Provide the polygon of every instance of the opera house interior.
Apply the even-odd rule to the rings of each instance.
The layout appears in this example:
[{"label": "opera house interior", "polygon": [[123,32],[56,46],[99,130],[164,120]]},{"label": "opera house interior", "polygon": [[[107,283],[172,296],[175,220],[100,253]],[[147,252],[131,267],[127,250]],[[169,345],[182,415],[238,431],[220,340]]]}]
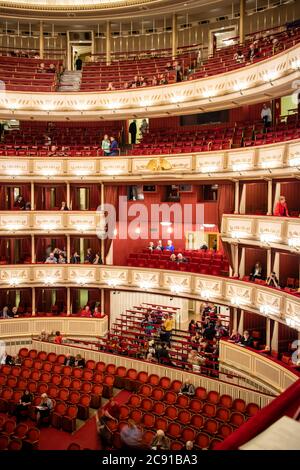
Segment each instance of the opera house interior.
[{"label": "opera house interior", "polygon": [[0,0],[0,451],[67,450],[122,452],[149,451],[191,455],[204,451],[273,450],[300,450],[300,1],[291,0]]}]

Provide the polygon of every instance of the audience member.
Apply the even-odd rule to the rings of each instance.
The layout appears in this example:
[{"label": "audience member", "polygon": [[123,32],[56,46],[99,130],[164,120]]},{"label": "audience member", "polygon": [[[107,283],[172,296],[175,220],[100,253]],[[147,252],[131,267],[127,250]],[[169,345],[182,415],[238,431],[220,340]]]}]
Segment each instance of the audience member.
[{"label": "audience member", "polygon": [[170,257],[170,261],[175,262],[176,262],[177,258],[175,254],[173,252]]},{"label": "audience member", "polygon": [[2,317],[3,318],[10,318],[9,311],[9,310],[8,306],[4,306],[2,310],[1,318]]},{"label": "audience member", "polygon": [[89,305],[86,305],[81,311],[81,316],[84,317],[92,317],[92,313]]},{"label": "audience member", "polygon": [[158,431],[157,429],[156,435],[153,440],[151,444],[151,449],[154,450],[170,450],[170,443],[169,439],[165,436],[165,434],[163,430],[159,429]]},{"label": "audience member", "polygon": [[70,262],[73,264],[80,264],[80,257],[78,253],[76,252],[78,251],[75,251],[71,258]]},{"label": "audience member", "polygon": [[46,393],[41,394],[41,400],[40,405],[36,406],[37,414],[36,413],[37,426],[40,426],[44,419],[49,417],[51,412],[53,408],[53,403]]},{"label": "audience member", "polygon": [[187,451],[193,450],[194,446],[194,445],[193,441],[187,441],[185,446],[185,450],[189,450]]},{"label": "audience member", "polygon": [[262,266],[260,262],[258,261],[257,261],[250,274],[250,280],[252,281],[256,279],[262,279]]},{"label": "audience member", "polygon": [[49,334],[44,330],[42,330],[39,337],[38,336],[39,341],[48,341],[49,339]]},{"label": "audience member", "polygon": [[129,419],[127,423],[122,428],[120,432],[120,436],[123,447],[127,448],[128,449],[137,449],[141,448],[143,443],[142,438],[143,437],[141,429],[137,426],[134,420],[130,419]]},{"label": "audience member", "polygon": [[137,129],[136,120],[134,120],[130,123],[129,127],[129,131],[131,138],[131,144],[136,144],[136,139]]},{"label": "audience member", "polygon": [[167,246],[165,248],[166,251],[169,251],[174,252],[175,250],[175,248],[173,244],[172,240],[168,240],[167,242]]},{"label": "audience member", "polygon": [[27,418],[29,409],[31,405],[33,400],[33,396],[27,388],[23,393],[20,399],[18,404],[17,404],[15,412],[17,424],[21,419],[22,418]]},{"label": "audience member", "polygon": [[244,55],[242,51],[240,50],[238,50],[234,55],[234,60],[238,63],[243,63],[244,61]]},{"label": "audience member", "polygon": [[274,211],[274,216],[287,217],[289,217],[289,213],[287,203],[285,197],[286,196],[280,196],[280,197],[277,203],[276,204]]},{"label": "audience member", "polygon": [[104,156],[109,156],[110,154],[111,143],[109,138],[108,134],[105,134],[102,141],[101,147],[103,151]]},{"label": "audience member", "polygon": [[14,203],[14,207],[21,210],[24,210],[25,206],[25,204],[26,204],[23,196],[22,195],[18,195]]},{"label": "audience member", "polygon": [[183,253],[178,253],[177,258],[177,262],[180,263],[184,263],[188,262],[188,259],[181,254]]},{"label": "audience member", "polygon": [[183,394],[191,397],[195,395],[195,389],[193,384],[188,380],[185,382],[184,382],[180,390],[179,394]]},{"label": "audience member", "polygon": [[247,330],[245,330],[240,342],[241,345],[248,347],[253,347],[253,338],[252,338]]},{"label": "audience member", "polygon": [[109,82],[107,87],[106,91],[114,91],[115,89],[112,82]]},{"label": "audience member", "polygon": [[94,258],[95,258],[94,256],[91,248],[89,248],[88,247],[87,252],[84,262],[86,263],[93,264]]},{"label": "audience member", "polygon": [[228,340],[230,342],[236,343],[240,343],[242,338],[242,337],[238,331],[237,329],[233,329],[231,334]]},{"label": "audience member", "polygon": [[159,240],[155,249],[155,250],[159,251],[163,251],[164,249],[162,244],[162,240]]},{"label": "audience member", "polygon": [[273,287],[280,288],[279,281],[276,275],[275,271],[272,271],[268,277],[267,276],[266,284],[269,286]]},{"label": "audience member", "polygon": [[264,103],[261,112],[261,118],[265,126],[266,127],[270,127],[272,122],[272,113],[271,108]]},{"label": "audience member", "polygon": [[75,358],[74,366],[77,367],[79,367],[84,368],[85,366],[85,359],[80,356],[82,355],[78,354],[77,354]]},{"label": "audience member", "polygon": [[113,156],[117,156],[118,154],[118,143],[114,136],[110,137],[111,144],[110,149],[110,154],[108,155]]},{"label": "audience member", "polygon": [[148,247],[149,251],[151,251],[151,252],[155,249],[154,242],[150,241]]},{"label": "audience member", "polygon": [[59,331],[56,331],[54,341],[55,344],[62,344],[63,337],[62,336]]},{"label": "audience member", "polygon": [[56,256],[55,258],[54,252],[51,252],[48,258],[46,258],[45,263],[48,264],[57,264],[57,261],[58,263]]},{"label": "audience member", "polygon": [[69,209],[65,201],[62,201],[61,207],[60,210],[63,211],[68,211]]},{"label": "audience member", "polygon": [[64,365],[72,367],[76,366],[75,365],[75,357],[70,355],[71,354],[66,354],[65,360],[64,361]]}]

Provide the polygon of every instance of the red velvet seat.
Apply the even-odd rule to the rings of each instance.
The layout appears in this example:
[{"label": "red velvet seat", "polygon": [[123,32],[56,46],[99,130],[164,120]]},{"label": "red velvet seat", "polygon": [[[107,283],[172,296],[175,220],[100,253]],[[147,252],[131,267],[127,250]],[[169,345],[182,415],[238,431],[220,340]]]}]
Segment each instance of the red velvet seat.
[{"label": "red velvet seat", "polygon": [[178,415],[178,411],[176,407],[172,405],[168,406],[167,406],[165,410],[165,414],[166,418],[170,419],[171,420],[176,420]]},{"label": "red velvet seat", "polygon": [[165,408],[166,408],[165,404],[159,401],[155,401],[153,405],[152,412],[153,413],[156,415],[161,416],[163,416],[165,412]]},{"label": "red velvet seat", "polygon": [[101,384],[97,384],[97,383],[93,385],[91,392],[91,405],[90,403],[91,408],[93,408],[98,409],[101,405],[101,401],[103,390],[103,385]]},{"label": "red velvet seat", "polygon": [[139,424],[141,422],[143,414],[140,409],[133,409],[130,413],[130,419],[134,420],[136,424]]},{"label": "red velvet seat", "polygon": [[152,391],[151,397],[154,401],[155,400],[161,401],[163,398],[165,393],[163,389],[158,387],[155,387]]},{"label": "red velvet seat", "polygon": [[67,432],[74,432],[76,428],[76,422],[77,414],[78,410],[76,405],[70,405],[67,409],[62,419],[62,429]]},{"label": "red velvet seat", "polygon": [[177,394],[172,391],[167,391],[164,396],[164,399],[165,403],[170,404],[175,404],[177,400]]},{"label": "red velvet seat", "polygon": [[229,409],[224,407],[218,407],[217,410],[216,415],[216,419],[223,422],[227,422],[231,419],[230,418],[231,413]]},{"label": "red velvet seat", "polygon": [[191,426],[198,430],[202,428],[204,424],[204,419],[202,415],[198,414],[193,414],[191,418],[190,426]]},{"label": "red velvet seat", "polygon": [[198,448],[203,449],[208,449],[210,444],[211,439],[209,435],[207,433],[201,432],[196,436],[195,440],[195,444]]},{"label": "red velvet seat", "polygon": [[245,421],[245,418],[243,414],[239,412],[232,412],[230,419],[230,424],[236,427],[238,427],[242,425]]},{"label": "red velvet seat", "polygon": [[77,405],[78,409],[78,418],[82,420],[87,420],[89,417],[89,410],[91,399],[90,395],[85,393],[81,395],[79,402]]},{"label": "red velvet seat", "polygon": [[182,431],[182,428],[179,423],[175,422],[171,422],[168,426],[167,430],[167,434],[170,438],[175,439],[180,439]]},{"label": "red velvet seat", "polygon": [[234,400],[232,406],[232,410],[235,411],[242,413],[244,413],[246,410],[246,404],[244,400],[239,398]]}]

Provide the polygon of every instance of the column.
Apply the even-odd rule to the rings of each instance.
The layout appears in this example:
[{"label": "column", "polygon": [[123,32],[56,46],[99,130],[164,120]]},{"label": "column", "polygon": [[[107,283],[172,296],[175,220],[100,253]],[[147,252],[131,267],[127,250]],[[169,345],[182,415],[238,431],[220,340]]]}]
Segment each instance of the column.
[{"label": "column", "polygon": [[271,179],[269,180],[268,181],[268,204],[267,215],[272,215],[273,213],[273,209],[272,192],[273,185],[272,183],[272,179]]},{"label": "column", "polygon": [[239,249],[238,244],[234,245],[234,272],[233,277],[238,277],[239,275],[239,255],[238,257]]},{"label": "column", "polygon": [[271,342],[271,322],[270,318],[266,318],[266,346],[269,346],[270,348]]},{"label": "column", "polygon": [[106,23],[106,65],[110,65],[111,61],[111,24],[108,20]]},{"label": "column", "polygon": [[39,54],[41,59],[45,58],[44,57],[44,46],[43,23],[44,22],[40,21],[40,26],[39,43]]},{"label": "column", "polygon": [[67,314],[68,316],[71,315],[71,300],[70,291],[70,287],[67,287]]},{"label": "column", "polygon": [[240,188],[239,181],[236,181],[235,184],[235,207],[234,214],[239,214],[239,198]]},{"label": "column", "polygon": [[240,313],[240,319],[238,327],[238,332],[242,335],[243,335],[244,329],[244,310],[241,310]]},{"label": "column", "polygon": [[240,0],[240,12],[239,31],[239,42],[240,44],[244,44],[245,38],[244,24],[245,16],[245,0]]},{"label": "column", "polygon": [[71,255],[70,237],[70,235],[67,235],[67,263],[70,263]]},{"label": "column", "polygon": [[[103,238],[101,238],[101,257],[104,265],[105,263],[106,265],[105,254],[105,242]],[[101,211],[104,211],[105,200],[104,195],[104,185],[105,184],[101,183],[101,196],[100,194],[101,200]]]},{"label": "column", "polygon": [[278,353],[279,338],[278,335],[279,325],[277,321],[274,321],[274,326],[273,333],[271,341],[271,350],[277,353]]},{"label": "column", "polygon": [[36,262],[35,245],[35,242],[34,235],[31,235],[31,262],[34,263]]},{"label": "column", "polygon": [[104,298],[105,293],[104,289],[101,289],[101,298],[100,303],[101,301],[100,309],[101,313],[105,313],[105,296]]},{"label": "column", "polygon": [[233,307],[233,321],[232,330],[234,330],[238,329],[238,309],[235,307]]},{"label": "column", "polygon": [[31,182],[31,198],[30,202],[31,206],[31,210],[34,210],[35,209],[34,196],[34,184],[35,183]]},{"label": "column", "polygon": [[67,206],[69,209],[70,210],[71,210],[71,206],[70,208],[71,204],[70,191],[70,184],[71,183],[67,182],[67,186],[66,199],[67,199],[66,202]]},{"label": "column", "polygon": [[267,276],[269,276],[272,270],[271,261],[272,263],[272,258],[271,254],[272,256],[271,248],[270,248],[268,249],[267,250]]},{"label": "column", "polygon": [[32,290],[32,316],[35,316],[36,312],[36,296],[35,287],[33,287]]},{"label": "column", "polygon": [[176,59],[177,54],[178,40],[177,21],[177,15],[174,13],[173,12],[172,19],[172,58],[173,60]]}]

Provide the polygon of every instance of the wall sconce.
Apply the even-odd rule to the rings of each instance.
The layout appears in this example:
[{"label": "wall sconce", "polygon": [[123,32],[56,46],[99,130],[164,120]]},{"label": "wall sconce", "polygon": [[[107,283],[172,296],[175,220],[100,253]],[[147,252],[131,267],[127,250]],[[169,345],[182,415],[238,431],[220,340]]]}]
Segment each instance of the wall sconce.
[{"label": "wall sconce", "polygon": [[142,289],[148,290],[152,288],[153,287],[153,283],[149,282],[151,281],[144,280],[139,283],[139,287]]},{"label": "wall sconce", "polygon": [[173,284],[170,288],[170,289],[172,293],[179,294],[183,292],[183,290],[182,286],[181,286],[177,284]]},{"label": "wall sconce", "polygon": [[107,281],[107,285],[114,288],[119,285],[120,285],[120,283],[119,279],[113,278],[108,280]]}]

